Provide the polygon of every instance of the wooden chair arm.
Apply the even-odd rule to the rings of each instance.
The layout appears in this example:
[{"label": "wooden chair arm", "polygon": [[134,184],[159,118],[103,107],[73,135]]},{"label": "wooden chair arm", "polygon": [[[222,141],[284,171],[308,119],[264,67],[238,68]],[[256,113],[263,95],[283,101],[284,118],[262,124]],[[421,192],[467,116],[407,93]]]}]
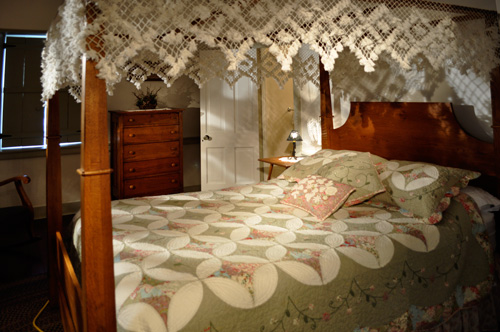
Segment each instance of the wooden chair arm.
[{"label": "wooden chair arm", "polygon": [[11,182],[17,181],[27,184],[31,181],[30,177],[27,175],[21,175],[23,176],[18,176],[12,177],[8,179],[1,181],[0,182],[0,186],[6,185],[7,184]]},{"label": "wooden chair arm", "polygon": [[22,185],[23,183],[26,184],[30,183],[31,179],[28,175],[24,175],[20,176],[16,176],[2,181],[0,181],[0,186],[2,186],[12,182],[14,182],[16,189],[21,200],[23,206],[29,210],[33,217],[34,213],[34,212],[32,204]]}]

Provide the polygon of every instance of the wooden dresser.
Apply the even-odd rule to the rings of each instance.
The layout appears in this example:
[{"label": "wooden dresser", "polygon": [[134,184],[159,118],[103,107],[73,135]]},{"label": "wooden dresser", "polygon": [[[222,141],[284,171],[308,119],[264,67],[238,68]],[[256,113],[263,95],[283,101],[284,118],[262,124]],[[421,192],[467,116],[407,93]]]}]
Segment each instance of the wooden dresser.
[{"label": "wooden dresser", "polygon": [[111,161],[113,170],[112,177],[112,194],[115,199],[144,196],[176,193],[183,191],[183,178],[182,109],[158,109],[149,110],[111,111],[111,144],[112,152]]}]

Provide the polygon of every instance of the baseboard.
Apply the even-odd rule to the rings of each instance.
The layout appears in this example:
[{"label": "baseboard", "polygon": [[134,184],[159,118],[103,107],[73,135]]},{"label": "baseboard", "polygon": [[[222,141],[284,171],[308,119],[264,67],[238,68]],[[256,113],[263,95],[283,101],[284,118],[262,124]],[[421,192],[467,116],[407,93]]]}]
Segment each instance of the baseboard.
[{"label": "baseboard", "polygon": [[[80,207],[80,201],[74,201],[76,202],[71,202],[63,203],[62,206],[62,214],[65,215],[69,215],[74,214],[79,211]],[[35,219],[41,219],[46,218],[46,206],[37,206],[39,207],[34,207],[34,213]]]}]

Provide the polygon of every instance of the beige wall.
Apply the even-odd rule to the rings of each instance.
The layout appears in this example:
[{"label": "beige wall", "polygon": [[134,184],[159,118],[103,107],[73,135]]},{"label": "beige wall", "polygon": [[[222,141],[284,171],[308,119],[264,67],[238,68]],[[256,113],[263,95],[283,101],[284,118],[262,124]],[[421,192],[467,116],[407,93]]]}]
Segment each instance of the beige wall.
[{"label": "beige wall", "polygon": [[[490,87],[487,79],[481,79],[473,75],[464,75],[455,70],[442,71],[441,75],[425,80],[422,86],[431,88],[424,90],[409,90],[408,87],[393,85],[390,91],[383,91],[375,88],[371,91],[367,89],[361,91],[355,86],[377,86],[368,84],[379,80],[373,77],[385,78],[396,75],[380,65],[376,71],[357,78],[353,84],[346,84],[339,88],[334,85],[332,97],[334,116],[334,128],[339,127],[346,121],[350,110],[350,101],[394,101],[417,102],[451,102],[456,112],[460,112],[472,106],[477,119],[477,126],[470,128],[464,127],[473,135],[480,139],[487,139],[492,140],[492,112]],[[320,106],[319,89],[311,84],[301,89],[295,88],[296,101],[295,108],[300,115],[301,121],[301,135],[304,140],[300,145],[300,151],[305,155],[311,155],[322,147],[312,139],[320,134],[320,128],[316,127],[319,132],[311,132],[307,122],[319,124]],[[387,89],[386,82],[381,87]]]},{"label": "beige wall", "polygon": [[[188,77],[184,76],[175,81],[170,88],[161,81],[144,82],[140,89],[146,91],[148,88],[155,91],[159,89],[158,96],[158,103],[157,108],[184,108],[183,117],[184,154],[184,187],[197,187],[201,185],[200,172],[200,142],[199,138],[200,132],[200,91],[197,85]],[[108,109],[113,110],[119,110],[136,109],[134,93],[139,93],[137,87],[126,80],[116,85],[113,95],[108,97]]]},{"label": "beige wall", "polygon": [[45,31],[49,29],[50,24],[57,14],[57,9],[63,2],[63,0],[0,0],[0,29],[3,30],[14,31],[18,30],[35,31]]},{"label": "beige wall", "polygon": [[[64,0],[0,0],[0,30],[11,32],[26,31],[46,32],[52,21],[56,16],[58,7],[62,4]],[[0,178],[5,179],[16,175],[28,174],[32,180],[25,188],[35,208],[35,215],[39,217],[45,215],[44,209],[45,203],[45,160],[43,152],[31,154],[21,153],[2,152],[0,163]],[[62,172],[63,202],[68,206],[75,206],[71,203],[78,203],[80,199],[79,186],[79,178],[75,171],[79,166],[79,155],[62,155]],[[10,206],[20,204],[13,185],[0,187],[0,207]]]},{"label": "beige wall", "polygon": [[[271,157],[291,155],[292,149],[292,144],[286,140],[290,132],[293,128],[293,112],[287,112],[288,107],[293,109],[293,82],[289,81],[282,90],[273,79],[267,79],[262,88],[262,106],[263,146],[262,157]],[[273,167],[273,176],[279,175],[284,170],[279,167]],[[268,175],[268,165],[264,165],[264,173]]]},{"label": "beige wall", "polygon": [[[291,144],[285,140],[292,127],[292,113],[286,111],[288,107],[292,107],[300,118],[295,124],[300,124],[301,135],[305,139],[312,139],[307,133],[307,121],[319,118],[319,105],[318,92],[311,87],[295,92],[296,96],[300,94],[300,102],[294,104],[292,82],[288,83],[282,91],[273,80],[267,80],[262,90],[262,156],[267,157],[291,154]],[[46,31],[55,15],[62,0],[0,0],[0,30]],[[42,214],[45,203],[45,162],[43,154],[36,157],[22,157],[4,154],[0,162],[0,175],[1,179],[20,174],[29,174],[33,182],[25,187],[34,204]],[[190,137],[194,137],[199,126],[196,109],[199,113],[199,93],[195,84],[185,77],[168,89],[163,87],[160,93],[160,107],[187,107],[189,111],[185,112],[185,130]],[[63,183],[63,203],[70,205],[80,201],[79,178],[75,171],[79,166],[79,153],[62,155]],[[416,93],[403,95],[409,101],[448,101],[457,102],[462,99],[444,78],[438,84],[431,97]],[[134,108],[134,99],[132,92],[136,88],[128,83],[121,83],[115,88],[114,96],[109,97],[109,109],[127,109]],[[196,157],[197,150],[195,146],[185,147],[185,154],[189,156],[187,163],[195,166],[186,173],[188,179],[184,185],[192,185],[191,180],[197,178]],[[0,207],[17,204],[14,189],[0,188]],[[486,3],[493,3],[493,0],[442,0],[442,2],[452,2],[459,5],[482,6]],[[316,144],[304,142],[298,145],[299,154],[303,146],[305,154],[310,154],[320,147]],[[337,94],[334,100],[338,112],[341,105],[341,94]],[[470,99],[463,102],[471,104],[481,102],[482,99]],[[276,167],[275,175],[283,171]],[[162,83],[154,82],[151,87]],[[266,175],[268,169],[264,169]]]},{"label": "beige wall", "polygon": [[[0,172],[2,180],[15,176],[26,174],[30,176],[32,182],[24,186],[24,187],[35,209],[35,215],[37,218],[45,216],[45,196],[46,186],[45,175],[46,171],[44,154],[40,152],[38,157],[22,158],[16,158],[17,153],[9,153],[9,156],[14,159],[6,159],[0,160]],[[80,166],[80,161],[79,154],[71,154],[69,155],[63,155],[61,159],[62,179],[62,198],[64,205],[63,212],[73,213],[78,208],[80,199],[80,178],[76,171]],[[0,207],[19,205],[20,203],[17,193],[13,184],[0,187]]]},{"label": "beige wall", "polygon": [[[35,208],[36,218],[45,216],[45,172],[46,174],[44,151],[39,151],[34,157],[32,153],[16,152],[2,152],[0,163],[0,179],[25,174],[29,175],[33,181],[24,187]],[[196,141],[196,137],[199,137],[199,90],[196,84],[187,77],[182,77],[168,89],[162,82],[144,82],[143,90],[147,87],[156,89],[161,87],[158,99],[159,101],[158,107],[185,108],[183,116],[184,124],[184,137],[194,138],[190,141]],[[79,206],[80,196],[80,178],[76,171],[80,166],[80,159],[79,148],[72,148],[70,154],[63,154],[61,159],[62,167],[62,199],[68,213],[74,213]],[[184,186],[200,186],[199,171],[199,144],[187,144],[184,148],[184,167],[185,171],[184,178]],[[108,96],[108,109],[136,109],[133,92],[138,92],[137,88],[129,82],[122,82],[116,86],[112,96]],[[0,207],[15,205],[19,204],[14,186],[2,186],[0,190]]]},{"label": "beige wall", "polygon": [[430,1],[448,4],[457,5],[468,7],[483,9],[488,10],[496,10],[496,6],[495,2],[499,0],[430,0]]}]

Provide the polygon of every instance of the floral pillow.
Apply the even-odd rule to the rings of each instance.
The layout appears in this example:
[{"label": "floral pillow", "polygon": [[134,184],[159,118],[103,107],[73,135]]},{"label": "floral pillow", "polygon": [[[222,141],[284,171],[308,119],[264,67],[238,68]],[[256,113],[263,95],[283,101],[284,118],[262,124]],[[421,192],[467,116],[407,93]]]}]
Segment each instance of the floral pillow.
[{"label": "floral pillow", "polygon": [[442,212],[446,210],[449,206],[451,197],[456,196],[459,192],[460,188],[465,188],[468,184],[469,180],[477,178],[480,174],[476,172],[462,169],[440,166],[428,163],[405,161],[392,160],[377,165],[378,172],[387,192],[376,196],[371,199],[371,203],[383,203],[397,206],[417,217],[423,218],[425,222],[432,224],[439,222],[442,217]]},{"label": "floral pillow", "polygon": [[336,154],[337,158],[326,164],[317,170],[316,174],[333,180],[340,183],[349,184],[357,189],[348,199],[345,203],[345,206],[351,206],[362,202],[381,192],[386,190],[378,175],[377,170],[372,161],[371,154],[367,152],[350,151],[340,154]]},{"label": "floral pillow", "polygon": [[314,174],[320,167],[331,162],[338,151],[328,149],[324,149],[317,152],[311,156],[306,157],[288,168],[282,173],[278,177],[278,179],[282,179],[290,181],[295,182],[306,177],[306,176]]},{"label": "floral pillow", "polygon": [[299,181],[285,196],[281,203],[295,207],[310,213],[320,221],[324,220],[338,209],[355,189],[355,188],[349,185],[341,183],[316,175],[310,175]]}]

